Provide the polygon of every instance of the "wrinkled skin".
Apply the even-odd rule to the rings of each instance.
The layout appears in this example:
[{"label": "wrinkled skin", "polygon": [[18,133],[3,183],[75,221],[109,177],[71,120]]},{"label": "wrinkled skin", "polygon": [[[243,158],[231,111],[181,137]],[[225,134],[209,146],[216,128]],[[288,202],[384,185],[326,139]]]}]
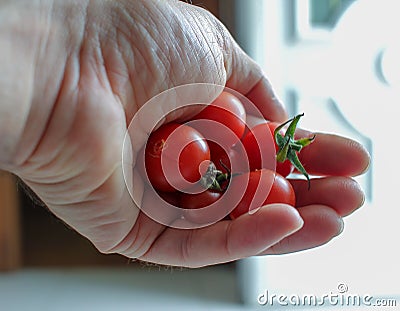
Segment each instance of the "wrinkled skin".
[{"label": "wrinkled skin", "polygon": [[[0,70],[2,74],[0,84],[0,167],[16,174],[34,191],[55,215],[88,239],[103,253],[118,253],[128,257],[160,264],[196,267],[226,262],[258,254],[277,254],[297,251],[321,245],[340,233],[343,225],[342,218],[362,205],[364,197],[359,185],[349,177],[364,172],[370,160],[364,148],[357,143],[334,135],[318,134],[316,140],[301,157],[310,174],[328,177],[312,180],[310,192],[302,179],[292,181],[296,193],[298,209],[281,203],[265,206],[253,215],[245,215],[233,221],[222,221],[202,229],[185,230],[166,227],[150,219],[135,206],[125,186],[121,164],[121,150],[126,129],[137,110],[155,95],[172,87],[188,83],[203,82],[225,85],[247,96],[261,111],[266,118],[281,122],[287,117],[283,107],[273,93],[269,83],[258,66],[241,50],[218,20],[201,8],[177,1],[138,0],[98,1],[62,0],[30,1],[10,1],[0,5],[0,41],[2,45]],[[193,113],[188,109],[172,115],[165,122]],[[132,141],[133,150],[139,150],[143,146]],[[134,191],[141,192],[140,185],[133,183]],[[332,152],[336,155],[335,161],[327,160]],[[162,115],[163,107],[153,113]]]}]

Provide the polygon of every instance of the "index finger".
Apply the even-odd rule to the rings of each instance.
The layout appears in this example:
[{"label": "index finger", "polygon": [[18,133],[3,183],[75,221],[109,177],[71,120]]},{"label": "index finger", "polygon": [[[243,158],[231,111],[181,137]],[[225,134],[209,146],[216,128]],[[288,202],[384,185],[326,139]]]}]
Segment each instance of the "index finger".
[{"label": "index finger", "polygon": [[354,140],[334,134],[324,133],[313,133],[300,129],[296,131],[296,136],[307,137],[311,136],[315,134],[315,139],[313,143],[301,150],[301,151],[298,155],[300,160],[309,174],[325,176],[356,176],[361,174],[368,169],[370,162],[370,157],[368,152],[362,144]]}]

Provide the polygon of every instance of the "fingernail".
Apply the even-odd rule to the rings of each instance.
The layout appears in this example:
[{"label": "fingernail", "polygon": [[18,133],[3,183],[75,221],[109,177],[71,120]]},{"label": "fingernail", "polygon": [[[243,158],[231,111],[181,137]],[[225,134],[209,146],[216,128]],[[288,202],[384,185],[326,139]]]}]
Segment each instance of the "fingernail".
[{"label": "fingernail", "polygon": [[253,208],[248,210],[248,214],[251,215],[255,214],[255,213],[261,209],[263,207],[256,207],[258,208]]},{"label": "fingernail", "polygon": [[339,226],[340,226],[338,232],[336,236],[340,235],[344,230],[344,222],[342,218],[338,218]]},{"label": "fingernail", "polygon": [[364,192],[362,192],[362,199],[360,204],[359,207],[362,207],[364,204],[366,200],[366,196]]}]

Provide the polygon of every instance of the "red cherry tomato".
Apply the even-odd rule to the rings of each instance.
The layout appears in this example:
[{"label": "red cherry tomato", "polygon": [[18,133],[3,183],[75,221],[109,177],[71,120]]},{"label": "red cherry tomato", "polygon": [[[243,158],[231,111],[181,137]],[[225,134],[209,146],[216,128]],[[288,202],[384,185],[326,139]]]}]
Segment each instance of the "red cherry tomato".
[{"label": "red cherry tomato", "polygon": [[169,123],[162,126],[150,135],[145,148],[145,166],[148,178],[153,187],[157,190],[165,192],[169,192],[186,189],[199,180],[206,169],[202,163],[210,160],[210,151],[205,139],[198,131],[188,126],[175,123]]},{"label": "red cherry tomato", "polygon": [[266,168],[266,169],[275,170],[276,168],[276,156],[275,143],[272,135],[270,131],[267,123],[257,125],[253,128],[245,135],[241,141],[246,152],[248,159],[249,163],[250,171]]},{"label": "red cherry tomato", "polygon": [[240,150],[234,147],[229,147],[227,151],[219,145],[213,142],[208,142],[210,150],[211,157],[211,161],[216,165],[216,169],[224,173],[231,173],[233,174],[238,173],[245,172],[249,171],[248,162],[246,154],[244,149]]},{"label": "red cherry tomato", "polygon": [[217,201],[221,196],[224,193],[217,191],[207,190],[203,191],[204,192],[193,194],[187,193],[183,193],[181,194],[180,203],[180,207],[186,209],[197,209],[205,207],[210,205]]},{"label": "red cherry tomato", "polygon": [[223,192],[221,192],[210,190],[206,190],[202,192],[194,194],[186,193],[181,194],[180,205],[181,208],[187,209],[184,214],[186,219],[195,223],[200,224],[206,224],[215,222],[219,220],[227,214],[223,210],[223,205],[214,205],[208,209],[201,209],[211,205],[219,200],[223,194]]},{"label": "red cherry tomato", "polygon": [[167,203],[172,205],[176,207],[179,207],[181,194],[180,192],[162,192],[158,191],[157,193],[163,201],[167,202]]},{"label": "red cherry tomato", "polygon": [[189,122],[189,125],[193,127],[203,134],[204,137],[217,143],[228,147],[236,143],[243,135],[245,129],[246,117],[246,112],[240,100],[232,94],[224,91],[210,104],[204,108],[201,112],[194,117],[191,121],[198,121],[196,122]]},{"label": "red cherry tomato", "polygon": [[292,186],[285,178],[275,172],[265,169],[263,169],[232,177],[230,186],[233,187],[232,192],[243,191],[243,185],[248,185],[242,198],[235,208],[230,214],[230,218],[234,219],[248,212],[250,208],[252,210],[267,204],[278,203],[283,203],[295,206],[295,194]]},{"label": "red cherry tomato", "polygon": [[[264,158],[264,156],[267,152],[271,152],[270,148],[272,147],[272,140],[275,150],[275,154],[278,150],[278,147],[273,137],[274,132],[276,128],[279,124],[274,122],[270,122],[266,123],[262,123],[257,125],[253,128],[243,137],[242,142],[245,149],[247,153],[249,160],[250,170],[255,170],[264,168],[269,169],[275,170],[281,175],[285,177],[289,175],[293,170],[293,165],[287,160],[284,162],[277,162],[273,164],[267,159]],[[284,135],[283,131],[281,134]]]}]

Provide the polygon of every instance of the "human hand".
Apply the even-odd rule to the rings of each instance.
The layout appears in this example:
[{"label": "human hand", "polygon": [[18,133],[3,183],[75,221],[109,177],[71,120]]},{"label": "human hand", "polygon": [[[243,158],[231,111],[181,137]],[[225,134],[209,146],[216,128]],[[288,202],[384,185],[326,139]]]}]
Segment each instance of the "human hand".
[{"label": "human hand", "polygon": [[[225,262],[258,254],[291,252],[320,245],[338,234],[342,225],[341,218],[361,205],[363,201],[362,191],[356,183],[347,177],[361,173],[368,165],[368,155],[359,144],[333,135],[321,134],[302,156],[311,174],[336,176],[312,181],[312,189],[307,193],[302,181],[293,181],[300,209],[278,203],[264,207],[253,215],[245,215],[233,221],[222,221],[201,229],[186,230],[167,227],[149,218],[133,202],[124,180],[121,159],[125,134],[128,126],[140,107],[155,95],[179,85],[190,83],[210,83],[229,87],[248,97],[267,119],[278,121],[286,120],[286,114],[259,67],[243,53],[226,30],[211,14],[197,7],[176,1],[98,1],[87,4],[77,1],[49,1],[27,9],[18,8],[28,16],[29,25],[20,25],[27,33],[34,32],[29,43],[33,48],[22,52],[24,60],[32,60],[31,66],[26,66],[24,75],[32,93],[25,94],[26,111],[14,137],[0,156],[2,166],[18,175],[45,203],[53,213],[91,241],[101,252],[121,254],[128,257],[161,264],[194,267]],[[188,115],[192,112],[188,109],[169,115],[165,122]],[[340,152],[339,160],[332,161],[323,155]],[[159,118],[163,118],[164,106],[154,112]],[[142,147],[132,141],[133,150]],[[140,192],[140,185],[134,184],[134,190]],[[321,151],[316,160],[315,150]]]}]

